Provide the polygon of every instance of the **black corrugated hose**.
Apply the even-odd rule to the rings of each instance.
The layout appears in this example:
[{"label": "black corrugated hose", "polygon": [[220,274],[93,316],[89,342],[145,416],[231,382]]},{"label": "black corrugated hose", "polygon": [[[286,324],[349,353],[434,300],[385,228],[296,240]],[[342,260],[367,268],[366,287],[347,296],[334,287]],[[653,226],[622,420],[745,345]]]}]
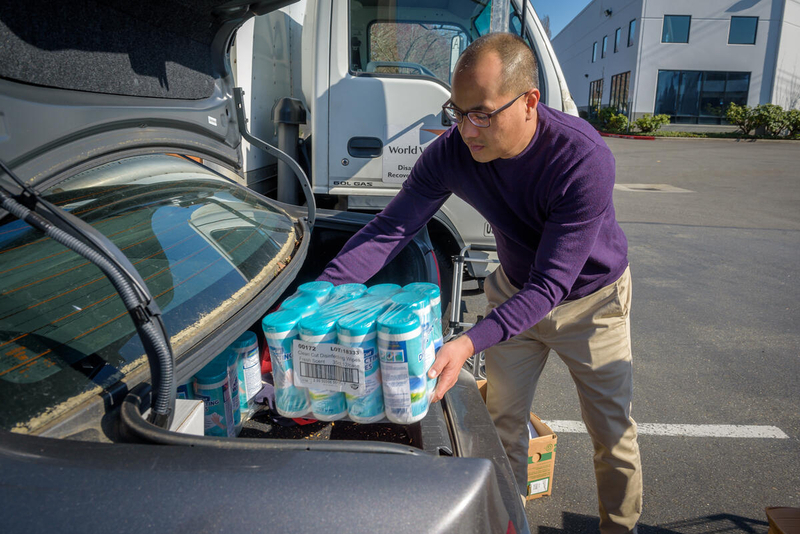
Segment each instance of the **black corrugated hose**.
[{"label": "black corrugated hose", "polygon": [[131,316],[144,346],[149,362],[153,387],[153,400],[149,422],[163,428],[169,428],[173,416],[175,400],[174,368],[174,360],[160,316],[143,314],[143,305],[130,281],[120,270],[118,266],[88,245],[53,224],[42,216],[29,209],[17,201],[0,186],[0,205],[11,214],[24,221],[47,236],[87,259],[99,268],[111,282],[118,293]]}]

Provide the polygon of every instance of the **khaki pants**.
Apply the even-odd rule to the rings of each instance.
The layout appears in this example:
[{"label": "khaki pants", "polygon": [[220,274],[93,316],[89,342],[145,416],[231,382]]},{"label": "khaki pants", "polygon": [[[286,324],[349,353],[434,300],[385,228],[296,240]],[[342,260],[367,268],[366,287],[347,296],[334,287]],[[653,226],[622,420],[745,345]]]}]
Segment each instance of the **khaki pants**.
[{"label": "khaki pants", "polygon": [[[642,477],[635,421],[630,416],[632,392],[632,367],[629,314],[631,298],[631,272],[627,269],[617,281],[586,297],[560,304],[531,329],[486,350],[487,405],[509,458],[521,493],[526,494],[527,470],[527,421],[536,386],[551,349],[566,363],[577,388],[583,420],[594,444],[594,464],[599,500],[600,528],[603,533],[629,532],[634,528],[641,512],[642,494]],[[507,278],[501,267],[486,279],[485,288],[489,310],[503,303],[518,291]]]}]

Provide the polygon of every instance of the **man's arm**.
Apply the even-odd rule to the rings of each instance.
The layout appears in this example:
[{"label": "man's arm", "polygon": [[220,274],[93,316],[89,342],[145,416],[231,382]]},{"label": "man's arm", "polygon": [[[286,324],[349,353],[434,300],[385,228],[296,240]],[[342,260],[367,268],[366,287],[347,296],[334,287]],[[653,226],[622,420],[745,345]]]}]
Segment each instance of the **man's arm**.
[{"label": "man's arm", "polygon": [[432,190],[419,184],[419,179],[415,176],[424,172],[418,163],[398,193],[376,217],[350,239],[317,279],[331,282],[337,285],[345,283],[364,283],[391,261],[422,228],[438,210],[449,196],[449,192]]},{"label": "man's arm", "polygon": [[[590,154],[573,167],[564,178],[565,193],[553,202],[552,209],[545,225],[534,262],[530,269],[529,278],[521,290],[486,316],[462,336],[444,345],[437,355],[437,360],[428,374],[441,376],[434,398],[438,401],[455,382],[450,379],[471,355],[510,338],[532,327],[567,296],[595,246],[601,228],[608,217],[613,217],[613,203],[614,165],[612,155],[608,154]],[[598,164],[598,156],[603,164]]]}]

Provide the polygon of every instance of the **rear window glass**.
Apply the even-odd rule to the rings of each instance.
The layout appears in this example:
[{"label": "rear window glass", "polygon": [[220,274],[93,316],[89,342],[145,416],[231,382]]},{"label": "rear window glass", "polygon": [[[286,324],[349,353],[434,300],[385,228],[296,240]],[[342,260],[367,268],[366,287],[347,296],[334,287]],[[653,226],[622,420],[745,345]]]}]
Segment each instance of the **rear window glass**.
[{"label": "rear window glass", "polygon": [[[246,189],[224,179],[199,164],[173,156],[162,155],[129,158],[76,175],[45,192],[44,197],[95,227],[121,249],[138,271],[161,309],[176,357],[210,333],[244,305],[276,276],[290,258],[295,246],[294,222],[286,213]],[[123,378],[126,374],[146,363],[142,345],[123,303],[109,281],[94,264],[9,215],[0,222],[0,404],[0,428],[29,430]]]}]

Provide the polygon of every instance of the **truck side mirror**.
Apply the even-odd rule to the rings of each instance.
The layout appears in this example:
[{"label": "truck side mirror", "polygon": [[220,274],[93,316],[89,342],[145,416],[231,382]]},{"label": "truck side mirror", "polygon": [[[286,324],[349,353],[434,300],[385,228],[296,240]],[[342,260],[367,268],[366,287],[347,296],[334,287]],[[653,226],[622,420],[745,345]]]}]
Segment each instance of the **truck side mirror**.
[{"label": "truck side mirror", "polygon": [[452,75],[457,61],[462,49],[462,45],[463,41],[461,34],[456,34],[451,38],[450,61],[450,77],[452,80]]}]

